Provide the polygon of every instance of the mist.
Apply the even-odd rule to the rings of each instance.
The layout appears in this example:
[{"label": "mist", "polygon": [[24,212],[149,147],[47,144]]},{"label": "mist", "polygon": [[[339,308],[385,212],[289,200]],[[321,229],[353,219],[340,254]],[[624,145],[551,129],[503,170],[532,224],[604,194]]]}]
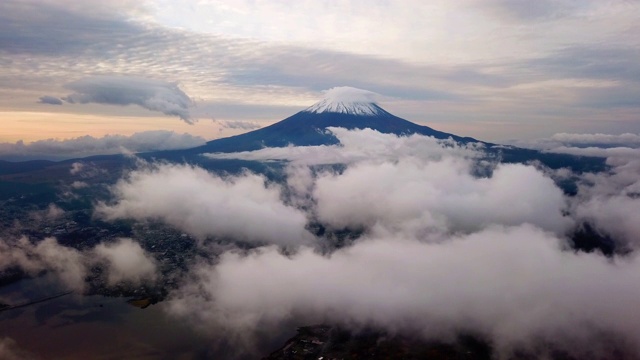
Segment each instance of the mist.
[{"label": "mist", "polygon": [[61,245],[55,237],[49,237],[36,242],[24,236],[16,239],[0,239],[0,272],[12,269],[17,269],[30,276],[36,276],[44,272],[49,272],[53,275],[52,279],[58,282],[63,288],[81,293],[86,290],[89,271],[93,266],[100,265],[107,271],[109,284],[114,285],[121,282],[128,282],[134,284],[139,284],[143,282],[152,282],[156,280],[157,268],[155,261],[141,248],[139,244],[130,239],[119,239],[108,243],[102,242],[93,248],[81,251],[68,246]]}]

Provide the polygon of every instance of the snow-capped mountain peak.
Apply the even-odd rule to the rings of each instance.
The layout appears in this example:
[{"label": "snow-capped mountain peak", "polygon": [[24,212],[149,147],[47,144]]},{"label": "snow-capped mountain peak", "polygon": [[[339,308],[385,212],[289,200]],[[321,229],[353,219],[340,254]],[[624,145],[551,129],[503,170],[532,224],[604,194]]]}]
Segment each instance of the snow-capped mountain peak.
[{"label": "snow-capped mountain peak", "polygon": [[370,91],[344,86],[346,87],[335,87],[325,91],[323,99],[303,111],[314,113],[322,113],[329,112],[356,115],[372,116],[380,114],[384,112],[375,102],[375,98],[379,96],[378,94]]}]

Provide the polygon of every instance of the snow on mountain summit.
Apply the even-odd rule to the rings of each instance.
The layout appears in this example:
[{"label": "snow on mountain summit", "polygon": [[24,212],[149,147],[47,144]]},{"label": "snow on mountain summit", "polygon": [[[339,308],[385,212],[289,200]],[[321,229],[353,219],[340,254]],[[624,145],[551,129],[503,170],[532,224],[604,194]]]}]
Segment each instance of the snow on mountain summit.
[{"label": "snow on mountain summit", "polygon": [[384,112],[375,102],[375,98],[380,95],[370,91],[344,86],[346,87],[335,87],[325,91],[323,99],[303,111],[305,112],[318,113],[330,112],[357,115],[371,116],[380,114]]}]

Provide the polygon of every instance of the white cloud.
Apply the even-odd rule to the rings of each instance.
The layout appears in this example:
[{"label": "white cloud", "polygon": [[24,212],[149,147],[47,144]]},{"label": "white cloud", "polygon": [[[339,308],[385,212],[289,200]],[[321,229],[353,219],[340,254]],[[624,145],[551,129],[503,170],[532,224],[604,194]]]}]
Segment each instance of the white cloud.
[{"label": "white cloud", "polygon": [[634,149],[640,147],[640,135],[631,133],[626,133],[618,135],[606,134],[599,133],[591,134],[584,133],[580,134],[570,133],[556,133],[549,138],[545,138],[526,141],[513,140],[509,142],[514,145],[553,152],[568,153],[579,155],[590,156],[607,157],[605,149],[618,149],[610,151],[614,152],[627,151],[623,149]]},{"label": "white cloud", "polygon": [[[445,339],[465,331],[484,336],[494,347],[497,358],[510,358],[514,349],[529,351],[536,357],[543,357],[545,350],[562,349],[577,358],[607,356],[611,346],[622,346],[632,358],[640,349],[640,323],[634,315],[640,291],[636,285],[640,264],[635,258],[628,261],[612,262],[599,255],[561,251],[560,239],[531,226],[525,225],[512,228],[494,227],[436,244],[404,238],[377,238],[362,240],[351,247],[338,250],[326,257],[306,248],[291,256],[281,254],[276,248],[262,248],[245,255],[226,252],[216,265],[201,264],[192,272],[198,281],[186,284],[171,295],[170,312],[207,329],[221,329],[230,335],[250,334],[259,327],[273,327],[293,318],[300,322],[331,322],[357,327],[372,325],[394,332],[418,333],[428,339]],[[610,343],[611,335],[615,335],[619,343]]]},{"label": "white cloud", "polygon": [[578,156],[600,157],[607,158],[609,163],[625,163],[640,157],[640,135],[631,133],[626,133],[618,135],[604,134],[600,133],[590,134],[558,133],[548,138],[525,141],[513,140],[509,142],[514,145],[529,148],[540,150],[544,152],[566,154]]},{"label": "white cloud", "polygon": [[72,248],[59,245],[55,238],[47,238],[34,244],[29,241],[25,236],[13,241],[8,241],[0,238],[0,271],[12,267],[18,267],[31,275],[35,275],[44,270],[50,270],[57,274],[58,278],[69,288],[75,290],[82,291],[85,285],[84,278],[86,274],[86,263],[81,252]]},{"label": "white cloud", "polygon": [[220,132],[224,129],[249,130],[253,130],[257,129],[261,127],[261,125],[251,121],[231,120],[214,120],[214,124],[215,123],[221,126]]},{"label": "white cloud", "polygon": [[130,281],[137,284],[147,280],[152,281],[156,280],[157,270],[155,260],[151,257],[141,248],[139,244],[129,239],[124,238],[112,243],[100,243],[94,249],[96,256],[103,261],[107,263],[108,278],[108,282],[111,286],[122,281]]},{"label": "white cloud", "polygon": [[371,228],[375,224],[398,230],[402,229],[414,231],[453,231],[474,232],[492,224],[515,225],[526,223],[535,224],[549,231],[564,235],[573,222],[562,214],[566,206],[562,191],[548,178],[531,166],[517,165],[499,165],[488,178],[476,178],[471,173],[472,163],[448,158],[443,160],[423,163],[404,159],[394,163],[372,164],[360,164],[347,168],[342,174],[326,173],[318,176],[313,196],[317,203],[316,212],[320,221],[334,228],[355,227]]},{"label": "white cloud", "polygon": [[74,189],[80,189],[88,187],[89,185],[88,183],[81,181],[73,181],[70,186]]},{"label": "white cloud", "polygon": [[[528,222],[561,234],[571,227],[571,219],[561,216],[566,204],[562,193],[549,178],[532,167],[521,165],[501,165],[494,169],[492,177],[482,178],[475,177],[473,172],[484,166],[491,170],[492,164],[483,164],[470,160],[483,156],[480,145],[461,146],[451,141],[442,141],[422,135],[400,136],[380,133],[371,129],[353,130],[328,128],[340,140],[340,145],[278,148],[267,148],[251,152],[207,154],[213,158],[235,158],[255,160],[291,160],[296,171],[290,169],[289,174],[298,197],[313,197],[315,205],[314,213],[322,223],[333,228],[370,228],[376,224],[397,229],[411,226],[416,231],[436,230],[451,231],[474,231],[491,224],[515,225]],[[349,164],[344,172],[322,172],[313,180],[309,179],[308,169],[301,165],[334,164]],[[301,194],[302,187],[311,193]],[[299,184],[300,179],[305,179],[305,183]]]},{"label": "white cloud", "polygon": [[460,145],[453,141],[441,140],[421,135],[399,136],[391,134],[384,134],[371,129],[361,129],[351,130],[335,127],[328,127],[327,130],[336,136],[341,143],[337,145],[303,146],[292,146],[281,148],[266,148],[254,151],[231,153],[212,153],[203,155],[210,158],[219,159],[237,159],[266,161],[271,160],[287,160],[297,164],[313,165],[322,164],[349,164],[364,160],[381,162],[394,161],[406,157],[412,157],[425,160],[441,158],[447,156],[479,157],[478,150],[482,149],[482,144],[469,144],[465,146]]},{"label": "white cloud", "polygon": [[578,181],[578,192],[576,196],[568,199],[571,204],[570,214],[579,223],[588,223],[601,234],[611,237],[621,245],[636,248],[640,243],[637,236],[640,232],[640,195],[640,161],[640,135],[628,133],[616,135],[598,133],[594,134],[582,134],[560,133],[554,135],[550,138],[537,140],[520,144],[552,153],[562,153],[580,156],[605,157],[610,170],[599,173],[593,173],[564,175],[565,180],[572,176]]},{"label": "white cloud", "polygon": [[46,209],[38,211],[33,211],[31,214],[31,218],[37,221],[51,221],[59,219],[65,215],[65,211],[54,203],[50,203]]},{"label": "white cloud", "polygon": [[[226,119],[250,118],[258,105],[275,109],[258,115],[269,122],[282,118],[292,108],[310,105],[321,89],[346,84],[402,99],[390,104],[390,109],[408,119],[429,123],[444,130],[490,140],[519,136],[540,136],[581,126],[583,131],[637,131],[637,59],[638,3],[631,1],[590,2],[560,17],[516,17],[517,27],[511,17],[496,16],[496,8],[522,14],[563,12],[565,2],[546,2],[542,5],[519,1],[510,6],[504,1],[473,2],[415,1],[408,7],[406,1],[342,2],[327,4],[310,1],[290,3],[209,1],[190,5],[168,2],[149,4],[148,9],[155,21],[134,11],[130,1],[107,5],[74,1],[54,2],[7,0],[0,3],[0,32],[14,35],[4,39],[7,53],[3,60],[6,87],[0,101],[5,108],[55,110],[32,103],[42,93],[63,95],[60,84],[92,74],[120,74],[181,82],[190,95],[214,104],[238,104],[237,111]],[[95,107],[65,107],[71,111],[93,111]],[[608,106],[607,111],[593,111],[596,104]],[[6,115],[5,120],[15,126],[14,116]],[[626,102],[623,110],[615,106]],[[123,111],[112,107],[110,113]]]},{"label": "white cloud", "polygon": [[581,144],[592,145],[596,144],[601,145],[623,145],[630,146],[635,145],[636,147],[640,147],[640,134],[626,133],[618,135],[606,134],[599,133],[591,134],[556,133],[550,139],[560,142],[564,144],[575,145]]},{"label": "white cloud", "polygon": [[117,105],[128,105],[135,104],[152,111],[158,111],[168,115],[177,116],[184,121],[191,124],[195,121],[190,115],[189,110],[193,103],[191,99],[174,83],[150,79],[128,76],[95,76],[86,78],[67,84],[66,87],[76,92],[62,98],[71,103],[93,103]]},{"label": "white cloud", "polygon": [[59,244],[55,238],[51,237],[32,242],[26,236],[16,239],[0,239],[0,272],[12,268],[17,268],[32,276],[38,275],[43,271],[51,271],[62,284],[72,290],[81,292],[86,288],[85,278],[91,266],[99,264],[104,265],[108,274],[108,282],[112,285],[121,281],[130,281],[136,284],[146,280],[155,281],[156,273],[155,261],[137,244],[130,239],[119,239],[116,243],[108,244],[100,243],[94,248],[86,251],[82,251]]},{"label": "white cloud", "polygon": [[[187,148],[203,145],[206,141],[204,138],[185,133],[179,134],[171,131],[156,130],[135,133],[130,136],[118,135],[108,135],[98,138],[89,135],[65,140],[53,139],[41,140],[30,143],[19,141],[15,143],[0,143],[0,159],[19,160],[42,159],[49,159],[56,160],[95,155],[115,154],[135,152],[141,152]],[[81,169],[72,170],[72,175]]]},{"label": "white cloud", "polygon": [[297,245],[309,242],[313,237],[305,228],[307,220],[305,213],[283,203],[281,199],[281,189],[278,185],[269,183],[263,176],[248,174],[236,177],[222,177],[209,173],[203,169],[186,165],[161,164],[133,171],[115,185],[112,190],[115,200],[114,204],[99,204],[96,208],[96,213],[107,219],[131,218],[139,220],[150,219],[160,219],[169,224],[201,238],[211,236],[256,243],[271,243],[285,245]]},{"label": "white cloud", "polygon": [[79,162],[73,162],[71,166],[70,173],[71,175],[75,175],[80,173],[83,169],[85,165],[83,163]]},{"label": "white cloud", "polygon": [[[581,175],[577,196],[566,197],[545,172],[531,165],[486,163],[481,147],[463,147],[422,136],[399,137],[368,130],[330,129],[342,142],[336,146],[292,147],[231,154],[209,154],[214,157],[260,160],[289,160],[285,183],[277,186],[254,174],[215,176],[202,169],[185,165],[154,165],[135,170],[113,187],[114,203],[99,205],[95,212],[107,218],[156,219],[200,237],[211,236],[262,244],[275,244],[248,250],[227,250],[219,257],[198,260],[179,289],[170,293],[169,312],[207,331],[220,331],[231,340],[245,341],[258,328],[274,328],[291,320],[297,323],[339,323],[356,328],[375,326],[388,331],[422,335],[427,339],[447,340],[462,332],[481,335],[496,349],[498,358],[514,356],[520,350],[534,358],[546,356],[558,348],[576,358],[604,356],[617,349],[632,357],[640,354],[640,322],[634,316],[640,263],[634,253],[609,259],[598,253],[576,252],[568,246],[572,230],[584,222],[636,250],[640,208],[640,180],[637,160],[610,158],[611,172]],[[365,230],[350,234],[360,238],[344,240],[340,249],[332,248],[333,230],[345,228]],[[314,237],[304,229],[310,223],[324,225],[327,237],[303,244]],[[557,172],[565,179],[579,177],[565,170]],[[281,245],[299,245],[284,253]]]},{"label": "white cloud", "polygon": [[610,172],[591,174],[586,174],[582,176],[577,196],[572,199],[573,215],[580,221],[590,222],[600,232],[610,236],[616,240],[637,249],[640,244],[638,236],[640,232],[640,162],[637,157],[631,159],[617,158],[611,158],[607,160],[613,167]]},{"label": "white cloud", "polygon": [[560,146],[546,151],[548,152],[566,154],[581,156],[585,156],[609,158],[636,158],[640,157],[640,148],[618,147],[610,147],[606,148],[590,146],[588,147],[574,147]]}]

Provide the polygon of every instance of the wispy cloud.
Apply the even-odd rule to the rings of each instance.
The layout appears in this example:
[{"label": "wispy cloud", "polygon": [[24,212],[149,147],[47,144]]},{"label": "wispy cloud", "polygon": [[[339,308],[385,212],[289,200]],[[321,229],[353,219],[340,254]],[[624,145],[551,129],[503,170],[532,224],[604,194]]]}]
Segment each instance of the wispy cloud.
[{"label": "wispy cloud", "polygon": [[193,104],[192,100],[174,83],[169,83],[164,81],[128,76],[98,76],[77,80],[64,86],[76,92],[64,97],[64,100],[70,103],[94,103],[124,106],[134,104],[152,111],[158,111],[168,115],[176,116],[187,123],[191,124],[195,121],[189,113],[189,109]]},{"label": "wispy cloud", "polygon": [[135,284],[154,281],[156,274],[156,264],[138,244],[130,239],[118,239],[107,244],[101,243],[92,249],[81,251],[71,247],[60,245],[56,239],[52,237],[46,238],[35,243],[31,242],[26,236],[16,239],[0,239],[0,272],[12,268],[17,268],[30,275],[34,276],[43,271],[50,271],[54,273],[56,279],[60,280],[64,286],[75,291],[83,292],[86,287],[85,279],[91,266],[102,265],[108,274],[108,280],[111,285],[120,282],[129,282]]},{"label": "wispy cloud", "polygon": [[[473,133],[463,134],[483,138],[485,133],[505,131],[471,124],[476,121],[499,121],[529,131],[529,123],[544,124],[543,131],[558,132],[575,128],[578,117],[585,131],[603,130],[624,121],[626,131],[635,131],[633,120],[636,109],[638,66],[634,63],[638,50],[631,35],[638,22],[632,17],[637,3],[612,1],[604,12],[598,1],[579,6],[570,1],[533,3],[496,1],[466,6],[438,2],[428,5],[418,4],[410,14],[393,2],[370,5],[346,4],[349,11],[364,8],[362,30],[371,26],[368,21],[395,11],[407,18],[428,16],[433,38],[418,39],[409,31],[405,35],[413,55],[398,50],[391,54],[360,51],[352,47],[313,46],[292,40],[273,43],[269,38],[232,36],[228,29],[211,34],[163,26],[156,11],[189,12],[189,8],[175,4],[152,4],[147,12],[123,2],[106,5],[87,6],[71,1],[63,5],[48,1],[40,4],[10,0],[2,3],[0,33],[9,35],[0,38],[0,50],[4,54],[3,91],[19,98],[1,101],[3,105],[28,109],[43,93],[53,96],[65,96],[63,85],[72,80],[81,81],[91,75],[136,77],[142,75],[176,84],[200,103],[235,104],[232,115],[225,115],[225,120],[250,119],[256,107],[303,108],[313,103],[324,89],[345,84],[387,95],[390,107],[411,120],[463,124]],[[184,109],[182,100],[162,102],[112,100],[108,103],[133,103],[187,119],[202,116],[219,118],[214,109]],[[265,7],[265,28],[282,6],[259,4],[222,4],[214,2],[200,5],[200,14],[225,10],[239,14]],[[457,38],[452,39],[441,34],[448,12],[468,16]],[[94,87],[106,85],[92,83],[85,100],[106,99]],[[300,3],[288,10],[302,12],[313,3]],[[271,120],[278,120],[290,113],[274,111]],[[331,19],[332,6],[317,10]],[[394,36],[398,37],[414,27],[402,26]],[[514,33],[513,21],[521,21],[520,32]],[[405,41],[378,39],[386,43],[405,44]],[[499,49],[510,49],[502,56],[494,56]],[[39,29],[29,26],[38,18]],[[20,94],[10,89],[22,88]],[[563,31],[568,26],[576,31]],[[573,33],[590,35],[575,37]],[[335,34],[333,39],[345,39]]]},{"label": "wispy cloud", "polygon": [[39,98],[39,102],[44,104],[55,105],[62,105],[63,103],[64,102],[60,99],[56,97],[50,96],[43,96]]},{"label": "wispy cloud", "polygon": [[89,136],[61,140],[57,139],[40,140],[30,143],[19,141],[15,143],[0,143],[0,159],[9,160],[19,160],[48,159],[57,160],[95,155],[111,154],[187,148],[202,145],[207,142],[203,138],[184,133],[180,134],[170,131],[158,130],[135,133],[131,136],[117,135],[106,135],[100,138]]}]

